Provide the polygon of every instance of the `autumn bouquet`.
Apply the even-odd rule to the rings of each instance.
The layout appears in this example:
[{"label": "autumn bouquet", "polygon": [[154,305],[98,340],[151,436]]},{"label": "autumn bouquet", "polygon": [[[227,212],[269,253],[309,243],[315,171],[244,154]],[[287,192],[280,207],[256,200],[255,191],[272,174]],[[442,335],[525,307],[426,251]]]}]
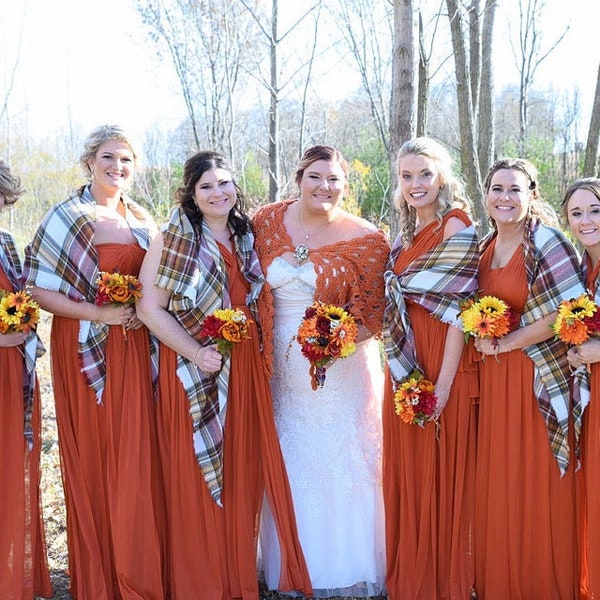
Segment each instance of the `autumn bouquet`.
[{"label": "autumn bouquet", "polygon": [[582,294],[578,298],[562,301],[558,308],[558,313],[554,322],[551,326],[555,335],[555,339],[559,339],[568,344],[578,345],[593,337],[600,337],[600,312],[596,303],[586,294]]},{"label": "autumn bouquet", "polygon": [[224,354],[229,353],[233,345],[249,338],[248,326],[250,322],[243,311],[239,309],[225,308],[227,309],[218,309],[206,317],[201,323],[200,336],[212,338],[217,345],[218,350]]},{"label": "autumn bouquet", "polygon": [[11,292],[4,290],[0,290],[0,334],[21,333],[28,333],[36,328],[39,321],[40,307],[26,291]]},{"label": "autumn bouquet", "polygon": [[314,390],[323,387],[326,377],[326,367],[333,359],[349,357],[356,349],[356,341],[358,333],[358,327],[353,316],[341,307],[316,301],[306,309],[304,317],[299,327],[296,338],[301,347],[301,352],[310,362],[311,385]]},{"label": "autumn bouquet", "polygon": [[[97,288],[95,299],[95,305],[103,305],[108,304],[123,305],[134,304],[142,295],[142,284],[135,276],[128,274],[122,274],[118,272],[100,272],[100,277],[96,280]],[[123,326],[123,335],[127,342],[127,331]]]},{"label": "autumn bouquet", "polygon": [[494,348],[498,348],[498,340],[510,332],[511,328],[517,322],[517,316],[506,302],[494,296],[488,295],[479,298],[473,298],[462,303],[460,315],[462,323],[462,329],[465,334],[466,343],[470,337],[491,339]]},{"label": "autumn bouquet", "polygon": [[438,399],[434,392],[434,386],[432,382],[424,378],[423,374],[419,371],[415,369],[397,385],[394,395],[395,412],[401,419],[406,424],[418,425],[423,428],[426,423],[432,420],[438,401]]}]

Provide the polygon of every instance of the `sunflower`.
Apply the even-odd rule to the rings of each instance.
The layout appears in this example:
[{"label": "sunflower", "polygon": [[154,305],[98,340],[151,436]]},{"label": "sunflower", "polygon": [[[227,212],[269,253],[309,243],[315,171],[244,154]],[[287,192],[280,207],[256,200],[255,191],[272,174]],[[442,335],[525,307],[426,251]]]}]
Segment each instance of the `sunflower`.
[{"label": "sunflower", "polygon": [[508,309],[508,305],[502,300],[496,297],[492,296],[483,296],[476,304],[481,312],[488,314],[497,314],[495,313],[503,314],[507,313]]},{"label": "sunflower", "polygon": [[559,306],[558,312],[560,317],[561,317],[569,323],[576,320],[581,320],[587,317],[591,317],[597,309],[597,308],[593,300],[586,294],[583,294],[575,299],[571,299],[567,301],[563,301]]}]

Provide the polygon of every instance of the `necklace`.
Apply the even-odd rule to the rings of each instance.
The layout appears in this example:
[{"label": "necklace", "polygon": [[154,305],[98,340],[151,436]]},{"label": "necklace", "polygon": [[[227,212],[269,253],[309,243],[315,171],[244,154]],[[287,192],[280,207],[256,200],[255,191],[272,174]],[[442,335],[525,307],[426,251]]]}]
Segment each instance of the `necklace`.
[{"label": "necklace", "polygon": [[[293,255],[297,262],[298,266],[302,264],[308,259],[310,252],[309,248],[303,243],[296,245],[294,250]],[[330,225],[329,221],[322,227],[318,231],[310,233],[307,232],[302,222],[301,213],[300,209],[298,207],[297,217],[298,215],[298,222],[306,240],[309,240],[311,236],[315,236],[321,233]]]}]

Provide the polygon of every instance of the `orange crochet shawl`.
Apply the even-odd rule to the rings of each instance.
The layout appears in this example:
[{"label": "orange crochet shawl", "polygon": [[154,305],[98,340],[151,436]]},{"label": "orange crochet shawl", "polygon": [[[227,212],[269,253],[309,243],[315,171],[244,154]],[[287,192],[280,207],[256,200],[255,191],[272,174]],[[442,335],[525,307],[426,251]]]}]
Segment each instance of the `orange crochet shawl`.
[{"label": "orange crochet shawl", "polygon": [[[390,250],[386,236],[381,230],[360,237],[310,250],[310,259],[314,264],[317,275],[315,297],[326,303],[342,306],[351,312],[359,323],[365,326],[374,336],[381,333],[385,305],[383,276]],[[275,257],[295,250],[283,223],[283,215],[289,204],[297,200],[293,199],[265,205],[258,210],[254,217],[255,246],[265,275]],[[263,354],[268,374],[272,373],[274,305],[270,286],[267,282],[263,288],[258,302],[263,338]]]}]

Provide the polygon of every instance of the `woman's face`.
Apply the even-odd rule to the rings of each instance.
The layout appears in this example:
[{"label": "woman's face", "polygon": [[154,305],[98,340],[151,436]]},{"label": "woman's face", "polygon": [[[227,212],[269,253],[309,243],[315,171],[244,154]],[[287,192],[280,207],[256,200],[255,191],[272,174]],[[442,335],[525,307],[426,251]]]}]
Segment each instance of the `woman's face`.
[{"label": "woman's face", "polygon": [[443,182],[435,161],[428,157],[418,154],[408,154],[401,159],[398,166],[399,183],[404,201],[418,212],[436,210],[439,193]]},{"label": "woman's face", "polygon": [[236,192],[232,175],[229,171],[219,168],[209,170],[205,171],[197,182],[194,189],[194,195],[195,203],[206,219],[217,218],[227,218],[236,201]]},{"label": "woman's face", "polygon": [[128,183],[132,177],[134,172],[134,155],[129,145],[123,141],[111,139],[103,143],[98,149],[94,157],[88,160],[88,164],[92,174],[92,181],[94,186],[97,186],[109,193],[116,193],[126,188]]},{"label": "woman's face", "polygon": [[580,243],[588,250],[595,247],[600,247],[600,201],[594,193],[586,189],[578,189],[571,196],[567,204],[567,214],[570,230]]},{"label": "woman's face", "polygon": [[532,195],[529,178],[522,171],[515,169],[500,169],[493,174],[487,194],[485,203],[488,214],[500,227],[504,224],[511,224],[520,223],[526,219]]},{"label": "woman's face", "polygon": [[346,176],[342,167],[339,162],[335,161],[317,160],[308,166],[303,173],[299,186],[302,203],[315,210],[326,212],[334,208],[340,203],[343,198],[347,183]]}]

